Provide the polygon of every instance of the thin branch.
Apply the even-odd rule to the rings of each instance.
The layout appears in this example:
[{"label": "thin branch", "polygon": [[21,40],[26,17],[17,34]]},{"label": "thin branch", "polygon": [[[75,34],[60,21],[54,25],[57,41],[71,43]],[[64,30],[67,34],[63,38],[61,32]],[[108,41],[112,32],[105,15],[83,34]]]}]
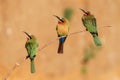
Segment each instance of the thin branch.
[{"label": "thin branch", "polygon": [[26,59],[26,57],[22,57],[22,58],[18,60],[12,68],[12,70],[11,68],[5,76],[4,76],[2,80],[7,80],[8,78],[15,69],[23,63]]},{"label": "thin branch", "polygon": [[[39,49],[39,51],[43,50],[45,48],[56,41],[57,40],[58,40],[62,37],[59,37],[55,39],[50,41],[49,42]],[[83,32],[87,31],[85,30],[81,31],[79,31],[71,33],[67,36],[69,36]]]},{"label": "thin branch", "polygon": [[[2,80],[7,80],[8,78],[14,70],[22,64],[26,59],[26,57],[22,57],[24,58],[18,60],[14,66],[13,65],[12,69],[10,69],[6,75],[5,74],[5,78],[4,76]],[[51,41],[50,41],[44,45],[42,46],[44,47],[39,48],[38,52],[39,51],[40,51],[47,47],[53,43],[55,42],[55,41],[60,39],[60,37],[59,37],[55,39]],[[74,32],[68,35],[69,36],[83,32],[87,31],[85,30],[82,31]]]},{"label": "thin branch", "polygon": [[[12,68],[12,69],[9,70],[8,73],[4,76],[2,80],[7,80],[8,78],[15,69],[19,66],[26,60],[27,60],[26,57],[22,57],[24,58],[19,59],[16,63]],[[39,51],[40,51],[47,47],[53,43],[57,40],[59,40],[61,38],[59,37],[55,39],[50,41],[43,46],[44,47],[39,48],[38,52]],[[86,30],[84,30],[75,32],[69,34],[68,36],[71,36],[79,33],[86,32]],[[106,27],[112,27],[110,26],[103,26]]]}]

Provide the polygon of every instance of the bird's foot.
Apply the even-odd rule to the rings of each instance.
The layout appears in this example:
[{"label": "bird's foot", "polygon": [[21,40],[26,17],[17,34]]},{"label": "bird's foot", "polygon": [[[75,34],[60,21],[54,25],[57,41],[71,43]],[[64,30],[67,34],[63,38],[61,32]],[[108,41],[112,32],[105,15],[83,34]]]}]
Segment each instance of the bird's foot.
[{"label": "bird's foot", "polygon": [[88,31],[88,29],[85,30]]},{"label": "bird's foot", "polygon": [[36,55],[32,56],[35,57],[36,57]]},{"label": "bird's foot", "polygon": [[29,56],[26,56],[26,60],[27,59],[31,56],[27,55]]}]

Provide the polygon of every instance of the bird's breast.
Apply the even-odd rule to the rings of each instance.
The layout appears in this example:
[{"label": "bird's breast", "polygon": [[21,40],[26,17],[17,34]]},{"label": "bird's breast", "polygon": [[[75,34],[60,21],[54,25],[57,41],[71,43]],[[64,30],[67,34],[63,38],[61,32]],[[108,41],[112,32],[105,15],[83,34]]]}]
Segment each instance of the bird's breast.
[{"label": "bird's breast", "polygon": [[58,25],[57,33],[62,36],[67,35],[69,30],[67,25],[62,26],[64,25]]}]

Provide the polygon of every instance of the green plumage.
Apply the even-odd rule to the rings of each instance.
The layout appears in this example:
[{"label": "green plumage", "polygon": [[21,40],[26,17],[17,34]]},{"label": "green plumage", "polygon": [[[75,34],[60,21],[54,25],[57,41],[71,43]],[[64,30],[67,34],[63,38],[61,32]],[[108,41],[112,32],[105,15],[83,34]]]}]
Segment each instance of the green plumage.
[{"label": "green plumage", "polygon": [[27,40],[25,46],[26,49],[28,54],[27,58],[29,58],[31,62],[31,73],[34,73],[35,71],[34,59],[38,50],[38,44],[36,38],[32,35],[30,35],[30,39]]},{"label": "green plumage", "polygon": [[37,39],[31,39],[27,41],[26,42],[25,47],[26,47],[28,54],[30,58],[30,59],[34,59],[35,56],[37,52],[38,48],[38,44],[36,40]]},{"label": "green plumage", "polygon": [[34,59],[31,59],[31,73],[34,73],[35,72],[35,68]]},{"label": "green plumage", "polygon": [[102,44],[98,36],[99,35],[93,34],[93,39],[96,45],[97,46],[101,46]]},{"label": "green plumage", "polygon": [[102,44],[98,36],[97,25],[96,24],[96,20],[94,16],[92,15],[86,15],[88,16],[83,16],[82,19],[82,21],[87,30],[90,32],[94,39],[94,41],[96,45],[97,46],[101,46]]}]

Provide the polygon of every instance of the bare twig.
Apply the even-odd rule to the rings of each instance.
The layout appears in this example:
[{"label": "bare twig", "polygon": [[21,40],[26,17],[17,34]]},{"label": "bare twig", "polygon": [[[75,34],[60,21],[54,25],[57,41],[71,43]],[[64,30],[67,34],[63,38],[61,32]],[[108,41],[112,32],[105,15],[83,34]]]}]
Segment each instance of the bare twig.
[{"label": "bare twig", "polygon": [[[11,68],[5,76],[4,76],[2,80],[7,80],[8,78],[14,70],[26,60],[26,57],[22,57],[24,58],[19,59],[16,63],[12,68],[12,70]],[[40,51],[47,47],[51,44],[55,42],[57,39],[58,41],[60,37],[59,37],[55,39],[51,41],[50,41],[44,45],[42,46],[44,47],[39,48],[39,52]],[[69,36],[83,32],[87,31],[85,30],[82,31],[74,32],[68,35]]]},{"label": "bare twig", "polygon": [[113,27],[110,25],[106,26],[102,26],[105,27]]},{"label": "bare twig", "polygon": [[[12,70],[11,68],[5,76],[4,76],[2,80],[7,80],[8,78],[15,69],[23,63],[26,59],[26,57],[22,57],[24,58],[19,59],[16,63],[12,68]],[[59,37],[55,39],[51,41],[50,41],[44,45],[42,46],[44,47],[39,48],[39,52],[40,51],[47,47],[53,43],[57,40],[59,40],[61,38]],[[86,32],[86,30],[84,30],[75,32],[69,34],[68,36],[74,35],[79,33]],[[106,27],[112,27],[110,26],[103,26]]]},{"label": "bare twig", "polygon": [[[57,40],[58,40],[62,37],[59,37],[55,39],[50,41],[42,47],[38,50],[40,51],[48,46],[53,43]],[[83,32],[87,31],[85,30],[81,31],[79,31],[71,33],[67,36],[69,36]]]},{"label": "bare twig", "polygon": [[2,80],[7,80],[11,73],[20,65],[26,60],[26,57],[22,57],[22,58],[18,60],[12,68],[12,70],[11,68],[5,76],[4,76]]}]

